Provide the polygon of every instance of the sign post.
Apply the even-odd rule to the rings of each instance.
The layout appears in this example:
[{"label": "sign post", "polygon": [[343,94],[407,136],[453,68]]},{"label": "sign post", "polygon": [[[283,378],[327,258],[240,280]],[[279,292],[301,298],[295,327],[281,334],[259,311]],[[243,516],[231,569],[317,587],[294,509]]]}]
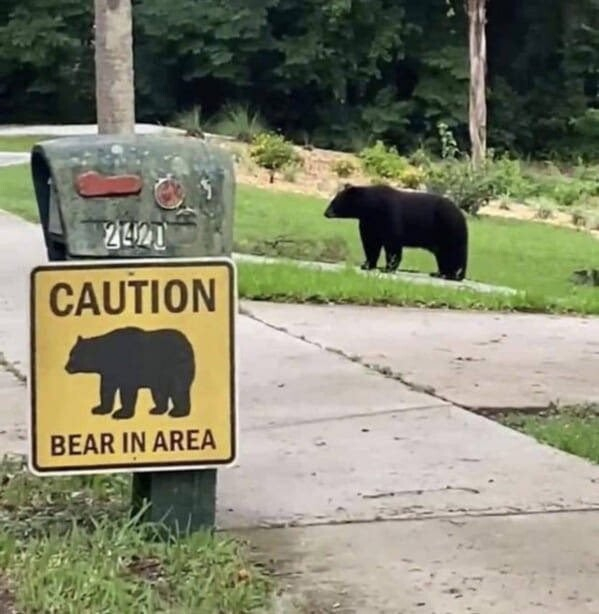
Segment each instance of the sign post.
[{"label": "sign post", "polygon": [[31,271],[30,469],[38,475],[133,472],[133,512],[150,503],[142,519],[161,523],[178,533],[215,525],[216,468],[234,464],[237,452],[235,357],[236,278],[231,254],[234,183],[232,161],[223,151],[198,140],[181,137],[132,136],[114,137],[73,137],[36,144],[32,153],[32,175],[50,263]]}]

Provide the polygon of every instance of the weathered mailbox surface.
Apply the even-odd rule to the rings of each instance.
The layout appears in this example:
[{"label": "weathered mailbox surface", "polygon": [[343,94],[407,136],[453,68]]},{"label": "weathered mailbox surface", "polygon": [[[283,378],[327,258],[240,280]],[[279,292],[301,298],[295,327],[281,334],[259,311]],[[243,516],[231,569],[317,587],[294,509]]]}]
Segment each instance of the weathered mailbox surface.
[{"label": "weathered mailbox surface", "polygon": [[198,139],[176,136],[133,135],[120,137],[104,136],[61,138],[37,144],[32,151],[32,177],[50,259],[169,257],[230,255],[232,249],[234,192],[235,188],[233,162],[227,152]]},{"label": "weathered mailbox surface", "polygon": [[[32,151],[32,176],[50,261],[75,260],[38,267],[31,275],[31,467],[35,472],[49,474],[109,471],[147,471],[214,467],[230,464],[236,457],[236,407],[234,323],[236,307],[235,267],[230,258],[233,234],[234,168],[229,154],[196,138],[136,135],[63,138],[37,144]],[[183,492],[196,493],[200,482],[214,489],[214,474],[205,471],[166,483],[157,478],[137,484],[155,502],[156,514],[173,503],[171,489],[196,484]]]}]

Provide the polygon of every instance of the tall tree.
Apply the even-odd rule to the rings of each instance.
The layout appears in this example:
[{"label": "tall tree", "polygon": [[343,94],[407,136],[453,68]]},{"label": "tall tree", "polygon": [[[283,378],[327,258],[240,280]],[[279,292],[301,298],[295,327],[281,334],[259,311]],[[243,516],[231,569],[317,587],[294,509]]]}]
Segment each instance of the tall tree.
[{"label": "tall tree", "polygon": [[472,152],[472,161],[475,168],[479,168],[486,155],[487,127],[486,80],[487,57],[486,46],[486,0],[467,0],[467,8],[469,23],[470,88],[469,105],[469,128]]},{"label": "tall tree", "polygon": [[135,133],[135,108],[132,21],[132,11],[131,0],[95,0],[95,57],[96,79],[96,97],[98,130],[99,134],[118,134]]}]

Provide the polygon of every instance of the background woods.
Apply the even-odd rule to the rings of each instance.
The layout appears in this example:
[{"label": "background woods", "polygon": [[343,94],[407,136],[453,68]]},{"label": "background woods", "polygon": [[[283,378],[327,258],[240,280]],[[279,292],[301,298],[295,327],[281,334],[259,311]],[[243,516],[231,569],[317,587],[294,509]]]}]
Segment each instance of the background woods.
[{"label": "background woods", "polygon": [[[179,112],[201,106],[202,120],[218,115],[227,105],[240,104],[259,111],[269,125],[283,131],[297,142],[354,151],[380,138],[404,152],[420,146],[437,148],[437,123],[442,120],[455,134],[461,147],[469,148],[469,37],[467,4],[461,0],[265,0],[223,0],[217,3],[200,0],[133,0],[133,11],[137,121],[168,122]],[[487,0],[487,45],[488,145],[491,149],[538,157],[596,157],[599,143],[599,0]],[[93,3],[74,0],[3,0],[0,7],[0,123],[47,121],[95,122]]]}]

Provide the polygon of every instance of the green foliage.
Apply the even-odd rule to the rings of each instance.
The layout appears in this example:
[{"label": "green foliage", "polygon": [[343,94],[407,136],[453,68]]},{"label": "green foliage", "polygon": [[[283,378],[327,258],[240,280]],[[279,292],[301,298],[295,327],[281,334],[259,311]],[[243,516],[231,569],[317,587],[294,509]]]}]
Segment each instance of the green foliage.
[{"label": "green foliage", "polygon": [[423,169],[409,164],[402,172],[399,177],[399,184],[404,187],[412,189],[419,189],[426,179],[426,174]]},{"label": "green foliage", "polygon": [[[167,122],[179,112],[201,106],[207,117],[217,117],[222,132],[248,140],[269,126],[289,136],[307,132],[313,145],[357,152],[379,140],[393,145],[404,155],[419,144],[448,160],[468,148],[468,33],[466,13],[458,3],[441,0],[330,0],[255,0],[250,4],[234,0],[210,3],[187,0],[133,0],[137,116],[140,121]],[[546,3],[505,0],[488,4],[489,145],[498,152],[572,161],[579,157],[588,162],[599,159],[599,112],[596,108],[599,55],[599,11],[596,0],[557,0],[548,8]],[[2,0],[0,10],[0,117],[3,122],[86,122],[95,119],[93,26],[93,3],[76,0]],[[439,122],[452,132],[453,142],[438,142]],[[264,118],[247,109],[260,109]]]},{"label": "green foliage", "polygon": [[441,157],[444,159],[455,159],[460,153],[457,143],[453,133],[445,122],[438,122],[437,127],[441,144]]},{"label": "green foliage", "polygon": [[360,152],[359,156],[364,172],[372,177],[384,180],[391,180],[403,187],[412,188],[418,188],[424,180],[425,174],[422,169],[409,163],[407,159],[399,155],[396,148],[392,146],[386,147],[382,141],[378,140],[373,146],[365,148]]},{"label": "green foliage", "polygon": [[338,177],[342,178],[346,178],[350,176],[354,173],[356,169],[354,164],[351,160],[345,159],[337,159],[332,165],[332,169]]},{"label": "green foliage", "polygon": [[427,171],[426,184],[428,190],[444,195],[451,199],[465,212],[472,215],[476,215],[480,208],[488,204],[493,195],[492,187],[484,169],[476,170],[468,161],[464,162],[456,160],[448,160],[429,167]]},{"label": "green foliage", "polygon": [[364,172],[370,176],[387,179],[397,179],[407,167],[407,160],[399,155],[396,148],[392,146],[388,147],[379,139],[374,145],[363,149],[359,154],[359,158],[361,162]]},{"label": "green foliage", "polygon": [[218,134],[232,137],[241,142],[250,143],[259,135],[267,131],[267,124],[258,111],[252,112],[247,105],[226,105],[216,121],[212,123],[214,131]]},{"label": "green foliage", "polygon": [[491,155],[486,162],[484,168],[491,193],[493,198],[506,198],[523,201],[533,195],[535,190],[532,180],[523,173],[521,162],[505,155],[495,160]]},{"label": "green foliage", "polygon": [[204,133],[202,127],[203,123],[202,118],[202,112],[201,107],[197,106],[189,110],[176,115],[172,123],[176,127],[185,130],[187,135],[194,136],[203,136]]},{"label": "green foliage", "polygon": [[261,133],[254,138],[250,150],[250,156],[258,165],[270,171],[270,183],[274,182],[275,173],[288,166],[301,163],[301,159],[291,143],[286,140],[283,136],[273,133]]}]

